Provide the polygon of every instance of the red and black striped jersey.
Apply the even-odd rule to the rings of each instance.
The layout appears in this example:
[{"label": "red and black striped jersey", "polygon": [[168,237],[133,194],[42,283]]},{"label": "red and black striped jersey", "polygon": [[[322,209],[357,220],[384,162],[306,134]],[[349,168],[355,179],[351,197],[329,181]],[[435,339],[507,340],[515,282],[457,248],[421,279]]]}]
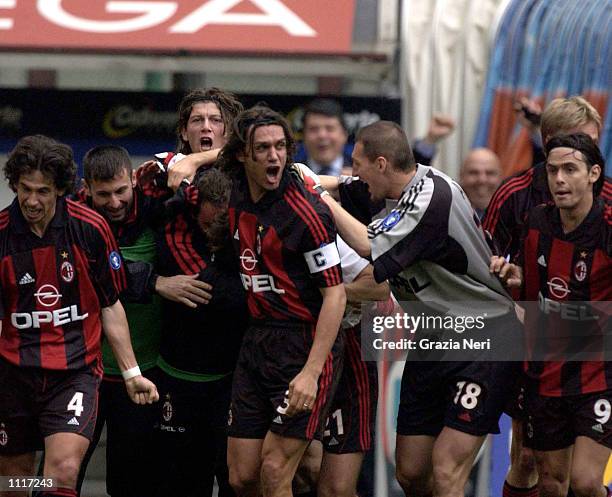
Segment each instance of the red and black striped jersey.
[{"label": "red and black striped jersey", "polygon": [[[524,271],[523,300],[540,302],[538,306],[527,306],[525,321],[528,350],[539,350],[562,360],[530,362],[526,365],[528,375],[537,385],[540,394],[547,396],[566,396],[601,391],[612,387],[612,363],[603,360],[603,347],[597,346],[596,353],[602,357],[602,361],[568,361],[563,354],[572,352],[572,347],[584,348],[587,344],[586,339],[595,344],[602,332],[601,327],[606,321],[591,319],[589,301],[612,301],[612,228],[611,207],[598,197],[584,221],[570,233],[563,232],[559,211],[553,204],[546,204],[536,207],[528,217],[525,235],[518,259]],[[576,330],[579,325],[580,337],[570,330]]]},{"label": "red and black striped jersey", "polygon": [[[508,256],[512,259],[517,255],[527,216],[532,209],[541,204],[553,201],[547,184],[546,163],[542,162],[527,170],[516,174],[506,179],[496,191],[489,204],[483,222],[483,228],[490,233],[500,251],[499,255]],[[612,182],[606,177],[603,188],[600,195],[607,204],[612,204]]]},{"label": "red and black striped jersey", "polygon": [[225,247],[213,253],[208,249],[207,240],[192,214],[189,199],[198,192],[196,188],[188,187],[181,210],[175,205],[172,219],[167,222],[163,234],[158,241],[159,274],[163,276],[172,276],[182,274],[198,274],[198,279],[212,285],[212,299],[205,305],[199,305],[193,310],[183,304],[163,299],[163,319],[160,357],[167,364],[181,371],[198,374],[226,374],[234,369],[243,335],[247,327],[249,318],[245,293],[238,272],[238,264],[229,241]]},{"label": "red and black striped jersey", "polygon": [[100,310],[117,302],[119,293],[126,284],[122,262],[116,242],[106,221],[94,211],[74,201],[60,197],[57,201],[55,214],[42,238],[32,232],[22,214],[17,199],[0,213],[0,275],[2,331],[0,338],[0,355],[11,363],[21,366],[57,370],[76,369],[95,362],[100,356],[101,323]]},{"label": "red and black striped jersey", "polygon": [[302,183],[285,170],[279,189],[267,192],[256,204],[252,202],[244,174],[235,181],[230,201],[229,218],[235,251],[239,257],[241,278],[248,295],[248,306],[252,318],[258,320],[295,320],[316,323],[322,303],[322,296],[319,289],[342,284],[340,260],[335,242],[336,231],[331,212],[318,196],[306,190]]}]

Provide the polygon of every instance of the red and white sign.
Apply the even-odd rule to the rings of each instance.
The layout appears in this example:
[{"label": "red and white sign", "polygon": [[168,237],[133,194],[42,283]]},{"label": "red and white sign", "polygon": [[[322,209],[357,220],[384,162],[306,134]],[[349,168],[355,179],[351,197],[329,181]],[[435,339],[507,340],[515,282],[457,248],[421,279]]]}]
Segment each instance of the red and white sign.
[{"label": "red and white sign", "polygon": [[103,51],[208,52],[227,52],[342,53],[350,52],[355,0],[131,0],[0,0],[0,49],[70,49]]}]

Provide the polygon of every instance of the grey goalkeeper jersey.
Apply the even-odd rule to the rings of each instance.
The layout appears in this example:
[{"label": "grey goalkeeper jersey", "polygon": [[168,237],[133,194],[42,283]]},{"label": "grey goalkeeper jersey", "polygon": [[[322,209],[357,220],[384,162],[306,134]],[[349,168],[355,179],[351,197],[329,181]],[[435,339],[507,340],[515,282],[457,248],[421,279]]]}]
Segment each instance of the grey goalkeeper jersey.
[{"label": "grey goalkeeper jersey", "polygon": [[[488,271],[492,253],[486,241],[479,221],[461,187],[449,177],[436,169],[419,164],[415,175],[406,187],[397,203],[388,204],[384,217],[373,222],[368,227],[375,277],[378,282],[388,279],[395,297],[399,301],[418,300],[453,315],[463,315],[467,312],[484,312],[491,318],[506,314],[512,306],[512,301],[497,278]],[[468,302],[470,309],[465,309]]]}]

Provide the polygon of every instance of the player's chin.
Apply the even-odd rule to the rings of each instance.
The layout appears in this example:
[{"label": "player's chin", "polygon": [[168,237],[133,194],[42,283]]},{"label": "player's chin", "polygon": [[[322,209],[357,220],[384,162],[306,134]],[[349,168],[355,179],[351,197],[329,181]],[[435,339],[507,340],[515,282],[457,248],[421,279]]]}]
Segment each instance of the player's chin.
[{"label": "player's chin", "polygon": [[565,195],[555,195],[554,198],[554,202],[557,208],[566,209],[574,207],[575,202],[573,200],[572,196],[567,194],[563,194]]}]

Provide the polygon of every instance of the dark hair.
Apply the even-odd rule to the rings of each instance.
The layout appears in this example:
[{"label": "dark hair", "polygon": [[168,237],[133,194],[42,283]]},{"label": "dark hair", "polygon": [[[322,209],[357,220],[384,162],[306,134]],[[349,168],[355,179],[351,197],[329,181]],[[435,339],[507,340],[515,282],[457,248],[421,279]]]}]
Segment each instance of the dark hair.
[{"label": "dark hair", "polygon": [[207,89],[196,89],[191,91],[183,97],[179,105],[177,129],[176,131],[178,140],[177,151],[184,154],[188,154],[192,153],[189,143],[182,139],[181,133],[186,129],[193,106],[198,103],[202,103],[211,102],[217,105],[223,119],[225,127],[225,134],[228,135],[233,120],[244,108],[234,94],[215,87]]},{"label": "dark hair", "polygon": [[282,115],[263,105],[257,105],[240,113],[234,120],[232,131],[226,144],[222,149],[216,164],[223,171],[233,178],[239,171],[243,170],[242,164],[238,161],[237,156],[242,153],[250,153],[254,158],[253,143],[253,137],[256,129],[262,126],[277,125],[282,127],[286,138],[287,160],[286,165],[292,164],[295,151],[295,142],[289,124]]},{"label": "dark hair", "polygon": [[39,170],[46,178],[51,179],[58,190],[64,190],[64,194],[72,193],[74,187],[77,167],[73,159],[73,153],[69,146],[58,142],[44,135],[33,135],[21,138],[10,154],[4,168],[5,177],[8,181],[11,188],[15,191],[21,175],[30,173]]},{"label": "dark hair", "polygon": [[344,129],[344,130],[348,130],[344,118],[344,113],[342,108],[338,102],[334,100],[326,98],[319,98],[312,101],[305,106],[302,121],[303,126],[305,129],[307,117],[310,114],[318,114],[330,117],[337,118]]},{"label": "dark hair", "polygon": [[208,246],[211,252],[215,252],[231,244],[228,213],[227,209],[231,192],[232,184],[228,176],[216,168],[213,167],[204,169],[197,182],[199,207],[204,202],[208,202],[217,207],[225,208],[213,220],[208,228],[206,233]]},{"label": "dark hair", "polygon": [[108,181],[119,175],[125,170],[131,178],[132,164],[129,154],[125,148],[113,145],[105,145],[92,148],[85,155],[83,160],[84,178],[89,185],[93,181]]},{"label": "dark hair", "polygon": [[365,155],[370,161],[374,161],[379,156],[385,157],[391,164],[393,168],[404,172],[408,172],[415,168],[416,163],[406,135],[401,127],[396,123],[389,121],[378,121],[360,129],[356,136],[356,142],[361,142]]},{"label": "dark hair", "polygon": [[599,165],[601,170],[600,176],[593,186],[593,193],[595,197],[600,194],[604,184],[605,176],[605,160],[598,146],[589,135],[582,133],[575,133],[573,134],[558,134],[551,137],[545,145],[545,151],[547,159],[553,149],[562,147],[574,149],[581,152],[586,162],[587,168],[589,172],[593,165]]}]

